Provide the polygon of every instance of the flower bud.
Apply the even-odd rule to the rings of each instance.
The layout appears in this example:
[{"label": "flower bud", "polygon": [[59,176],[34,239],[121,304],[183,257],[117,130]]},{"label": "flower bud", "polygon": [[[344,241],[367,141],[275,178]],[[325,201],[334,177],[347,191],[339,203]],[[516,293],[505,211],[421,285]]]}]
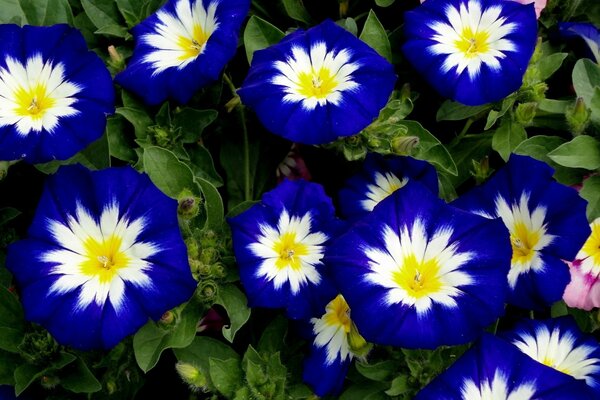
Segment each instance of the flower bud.
[{"label": "flower bud", "polygon": [[178,207],[177,211],[179,216],[184,219],[189,220],[197,216],[199,212],[201,201],[199,197],[193,195],[191,191],[185,189],[178,195]]},{"label": "flower bud", "polygon": [[208,389],[207,384],[207,379],[205,375],[201,370],[201,369],[190,363],[180,361],[176,363],[175,368],[177,372],[183,381],[189,386],[190,390],[195,392],[200,391],[205,391]]},{"label": "flower bud", "polygon": [[589,122],[590,116],[590,112],[585,103],[582,97],[578,97],[575,103],[575,105],[567,109],[565,116],[568,124],[574,136],[580,135],[586,128]]},{"label": "flower bud", "polygon": [[412,154],[413,149],[419,145],[420,141],[418,137],[414,136],[403,136],[401,137],[397,137],[393,139],[391,144],[392,150],[395,154],[400,155],[404,155],[408,156]]},{"label": "flower bud", "polygon": [[40,379],[40,384],[43,388],[48,389],[54,389],[60,383],[60,379],[57,376],[53,375],[43,375]]},{"label": "flower bud", "polygon": [[534,118],[536,114],[537,106],[537,102],[529,102],[525,103],[519,103],[515,111],[516,121],[524,126],[530,125]]}]

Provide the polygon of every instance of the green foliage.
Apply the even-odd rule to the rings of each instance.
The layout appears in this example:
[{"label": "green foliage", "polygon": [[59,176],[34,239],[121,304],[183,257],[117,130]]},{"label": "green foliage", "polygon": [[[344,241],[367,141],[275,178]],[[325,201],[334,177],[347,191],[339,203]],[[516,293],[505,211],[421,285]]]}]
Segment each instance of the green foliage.
[{"label": "green foliage", "polygon": [[222,328],[223,337],[232,343],[235,335],[242,326],[248,321],[251,312],[247,305],[247,301],[246,297],[236,286],[229,284],[220,287],[216,302],[215,303],[223,306],[227,312],[230,322],[230,326]]},{"label": "green foliage", "polygon": [[391,47],[385,29],[373,11],[374,10],[370,10],[362,31],[359,38],[378,52],[382,56],[391,62],[392,58]]},{"label": "green foliage", "polygon": [[252,60],[253,53],[258,50],[260,50],[277,43],[284,37],[284,33],[272,24],[256,16],[252,16],[249,20],[244,31],[243,36],[244,45],[249,65]]}]

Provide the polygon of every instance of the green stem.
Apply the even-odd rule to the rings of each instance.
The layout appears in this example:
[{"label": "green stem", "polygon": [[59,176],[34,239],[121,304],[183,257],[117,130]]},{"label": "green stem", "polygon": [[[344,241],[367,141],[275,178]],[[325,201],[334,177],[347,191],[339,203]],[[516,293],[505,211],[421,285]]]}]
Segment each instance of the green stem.
[{"label": "green stem", "polygon": [[[244,183],[244,200],[248,201],[252,200],[251,188],[250,165],[250,154],[248,132],[245,115],[244,106],[240,103],[236,107],[239,114],[243,137],[243,161]],[[223,74],[224,80],[230,89],[233,96],[238,97],[236,88],[231,79],[227,74]]]}]

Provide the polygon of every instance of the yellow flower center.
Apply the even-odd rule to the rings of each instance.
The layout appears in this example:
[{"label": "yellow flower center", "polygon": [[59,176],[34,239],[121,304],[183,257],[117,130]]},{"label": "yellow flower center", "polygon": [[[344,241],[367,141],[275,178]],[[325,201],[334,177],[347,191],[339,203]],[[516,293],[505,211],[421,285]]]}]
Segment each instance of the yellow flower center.
[{"label": "yellow flower center", "polygon": [[296,232],[286,232],[280,236],[279,240],[274,245],[273,249],[279,256],[275,263],[276,268],[279,270],[289,267],[296,271],[301,270],[301,261],[300,257],[308,255],[308,249],[306,245],[296,241]]},{"label": "yellow flower center", "polygon": [[534,249],[541,237],[540,231],[536,231],[530,230],[523,222],[516,222],[514,225],[514,230],[511,234],[510,238],[513,252],[512,256],[511,263],[517,263],[524,264],[530,262],[534,256],[536,252]]},{"label": "yellow flower center", "polygon": [[455,41],[455,45],[457,49],[463,53],[467,57],[473,57],[481,53],[486,53],[490,50],[489,41],[490,36],[488,32],[484,31],[478,32],[479,31],[473,32],[470,27],[466,27],[462,32],[460,39]]},{"label": "yellow flower center", "polygon": [[423,297],[428,296],[439,291],[442,285],[439,274],[440,266],[435,258],[425,261],[417,261],[416,256],[413,254],[404,258],[403,262],[399,269],[393,273],[393,280],[412,297],[417,299]]},{"label": "yellow flower center", "polygon": [[55,103],[55,99],[49,96],[47,92],[46,86],[42,84],[39,84],[31,89],[27,90],[22,87],[18,89],[15,93],[17,107],[15,111],[19,116],[36,118],[37,119],[42,118],[47,110],[53,107]]},{"label": "yellow flower center", "polygon": [[206,33],[203,29],[201,25],[195,23],[193,27],[192,37],[182,36],[178,36],[177,44],[183,52],[178,58],[180,61],[184,61],[190,58],[194,58],[198,56],[202,51],[204,47],[210,36],[210,33]]},{"label": "yellow flower center", "polygon": [[594,265],[600,265],[600,222],[595,222],[591,224],[591,234],[588,238],[584,244],[582,248],[582,252],[588,255],[588,257],[593,257]]},{"label": "yellow flower center", "polygon": [[328,308],[327,312],[324,317],[327,324],[331,326],[342,326],[346,333],[350,332],[352,324],[350,317],[350,309],[348,305],[342,295],[338,295],[337,297],[328,304]]},{"label": "yellow flower center", "polygon": [[98,276],[100,283],[110,283],[120,268],[126,267],[129,263],[129,257],[121,250],[122,238],[116,235],[112,235],[102,241],[98,241],[92,238],[88,238],[83,244],[85,251],[86,259],[81,265],[81,273],[90,276]]},{"label": "yellow flower center", "polygon": [[321,99],[326,97],[333,92],[338,85],[335,75],[332,74],[328,68],[322,68],[318,71],[313,71],[309,73],[303,72],[298,75],[299,83],[299,94],[307,98],[314,97]]},{"label": "yellow flower center", "polygon": [[556,364],[554,359],[547,357],[545,357],[541,363],[552,368],[560,372],[562,372],[566,374],[571,375],[571,374],[567,368],[561,368],[558,366]]}]

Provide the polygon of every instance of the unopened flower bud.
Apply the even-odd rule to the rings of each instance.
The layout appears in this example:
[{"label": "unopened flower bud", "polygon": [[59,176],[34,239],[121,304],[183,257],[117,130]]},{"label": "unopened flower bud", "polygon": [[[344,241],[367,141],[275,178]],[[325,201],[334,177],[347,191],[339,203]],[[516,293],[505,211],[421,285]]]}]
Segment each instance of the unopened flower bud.
[{"label": "unopened flower bud", "polygon": [[176,320],[176,315],[173,311],[169,310],[169,311],[164,312],[159,321],[160,324],[164,326],[169,326],[173,324]]},{"label": "unopened flower bud", "polygon": [[359,332],[353,321],[351,325],[350,331],[347,337],[348,343],[351,350],[354,355],[361,359],[364,359],[370,351],[372,347],[362,336]]},{"label": "unopened flower bud", "polygon": [[189,190],[185,189],[180,194],[178,197],[178,215],[182,218],[188,220],[193,218],[197,216],[199,212],[201,200],[200,198],[196,196]]},{"label": "unopened flower bud", "polygon": [[205,303],[209,304],[213,304],[217,296],[218,292],[218,285],[213,281],[209,279],[200,282],[199,286],[196,291],[197,296],[199,300]]},{"label": "unopened flower bud", "polygon": [[516,120],[519,123],[524,126],[528,126],[533,120],[536,114],[537,106],[537,102],[529,102],[525,103],[520,103],[517,107],[515,112]]},{"label": "unopened flower bud", "polygon": [[176,363],[175,368],[177,372],[181,378],[189,387],[194,392],[207,390],[207,379],[205,375],[201,370],[201,369],[190,363],[180,361]]},{"label": "unopened flower bud", "polygon": [[578,97],[575,103],[575,105],[567,109],[565,116],[568,124],[574,136],[580,135],[586,128],[589,122],[590,112],[585,103],[582,97]]},{"label": "unopened flower bud", "polygon": [[56,387],[60,383],[60,379],[57,376],[53,375],[43,375],[40,379],[40,384],[43,388],[48,389],[52,389]]},{"label": "unopened flower bud", "polygon": [[420,142],[419,138],[415,136],[404,136],[402,137],[397,137],[393,139],[391,144],[392,150],[394,154],[401,155],[405,155],[410,156],[414,148],[418,146]]}]

